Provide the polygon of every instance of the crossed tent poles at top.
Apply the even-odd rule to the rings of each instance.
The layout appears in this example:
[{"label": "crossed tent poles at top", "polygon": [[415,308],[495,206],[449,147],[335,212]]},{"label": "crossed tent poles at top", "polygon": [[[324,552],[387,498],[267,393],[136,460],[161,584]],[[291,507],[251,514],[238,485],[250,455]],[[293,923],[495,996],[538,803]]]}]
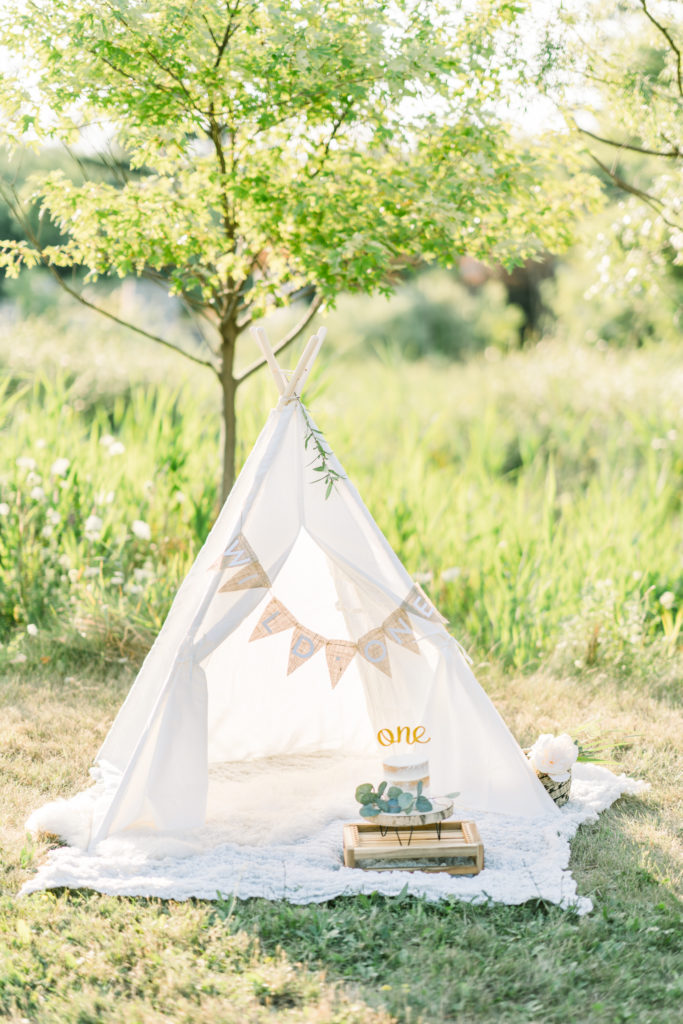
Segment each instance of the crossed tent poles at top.
[{"label": "crossed tent poles at top", "polygon": [[280,404],[285,404],[293,400],[298,400],[318,354],[326,336],[327,330],[323,325],[312,336],[306,346],[293,372],[283,370],[278,363],[264,327],[252,327],[250,331],[259,344],[273,376],[280,395]]}]

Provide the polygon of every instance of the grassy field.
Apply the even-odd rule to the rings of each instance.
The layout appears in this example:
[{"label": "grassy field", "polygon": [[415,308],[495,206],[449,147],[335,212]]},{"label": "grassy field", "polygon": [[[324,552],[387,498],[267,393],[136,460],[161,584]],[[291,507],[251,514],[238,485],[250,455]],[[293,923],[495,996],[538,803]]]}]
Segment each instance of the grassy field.
[{"label": "grassy field", "polygon": [[[90,323],[65,330],[46,320],[18,324],[0,348],[0,438],[0,1015],[17,1022],[306,1021],[495,1022],[672,1022],[680,1020],[681,738],[683,560],[683,355],[673,347],[608,353],[544,343],[531,352],[503,354],[493,349],[464,364],[407,363],[390,354],[370,358],[347,328],[343,307],[330,322],[332,338],[308,395],[315,417],[409,571],[420,576],[475,660],[475,670],[521,743],[549,730],[609,739],[618,768],[652,783],[646,796],[621,800],[573,840],[572,871],[597,908],[584,919],[539,902],[521,907],[480,907],[365,896],[307,908],[259,901],[174,904],[59,891],[16,900],[17,889],[46,851],[22,831],[28,812],[49,798],[73,793],[87,783],[87,769],[216,510],[218,419],[213,383],[176,360],[94,332]],[[253,379],[241,397],[241,458],[251,446],[274,396],[266,377]]]}]

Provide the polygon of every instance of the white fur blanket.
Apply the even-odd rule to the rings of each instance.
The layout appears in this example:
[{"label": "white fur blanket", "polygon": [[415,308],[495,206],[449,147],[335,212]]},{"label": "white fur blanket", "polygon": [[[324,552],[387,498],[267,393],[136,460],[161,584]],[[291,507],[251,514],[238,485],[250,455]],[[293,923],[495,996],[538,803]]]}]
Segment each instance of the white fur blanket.
[{"label": "white fur blanket", "polygon": [[[268,797],[279,813],[263,816],[263,788],[265,778],[256,771],[247,779],[241,770],[227,768],[214,773],[211,783],[207,825],[201,830],[184,834],[125,833],[102,841],[92,853],[73,845],[56,849],[21,890],[23,894],[55,887],[84,888],[117,895],[150,896],[178,900],[233,895],[239,898],[261,897],[298,903],[322,902],[341,895],[375,892],[393,896],[404,889],[432,900],[449,897],[476,903],[491,901],[515,905],[537,897],[584,914],[592,909],[591,899],[577,894],[576,884],[569,871],[570,840],[581,823],[593,819],[622,795],[642,792],[647,785],[589,763],[574,766],[571,799],[555,820],[524,822],[499,815],[485,814],[456,802],[456,817],[476,820],[485,848],[485,869],[477,876],[360,870],[343,867],[342,828],[344,822],[358,818],[348,799],[349,785],[341,776],[335,758],[322,758],[312,773],[308,764],[293,766],[274,777],[282,781],[273,793],[273,771],[268,771]],[[54,831],[76,844],[83,838],[91,790],[69,801],[59,801],[37,811],[27,823],[32,831]],[[221,806],[230,806],[230,821],[221,819]]]}]

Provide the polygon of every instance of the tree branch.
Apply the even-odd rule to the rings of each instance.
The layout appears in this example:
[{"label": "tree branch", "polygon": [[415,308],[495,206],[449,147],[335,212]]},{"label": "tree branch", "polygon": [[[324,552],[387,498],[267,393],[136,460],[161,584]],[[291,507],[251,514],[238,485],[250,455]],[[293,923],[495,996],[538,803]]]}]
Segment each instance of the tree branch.
[{"label": "tree branch", "polygon": [[580,133],[588,136],[599,142],[619,149],[623,149],[643,154],[675,159],[683,156],[683,153],[675,146],[669,151],[656,150],[614,140],[600,136],[587,129],[581,127],[574,121],[575,126]]},{"label": "tree branch", "polygon": [[182,355],[191,361],[213,370],[220,379],[219,371],[213,361],[206,360],[192,354],[161,337],[152,333],[125,320],[86,299],[83,295],[66,283],[58,272],[56,268],[44,254],[43,249],[31,226],[13,189],[13,197],[9,198],[4,188],[0,187],[0,192],[17,219],[24,231],[26,237],[38,255],[41,263],[53,277],[61,289],[86,307],[91,309],[120,325]]},{"label": "tree branch", "polygon": [[[298,338],[312,319],[322,304],[322,296],[317,294],[311,303],[304,316],[295,326],[281,341],[273,351],[275,355],[280,353]],[[267,363],[265,358],[260,358],[246,368],[240,375],[235,377],[236,386],[240,384]]]},{"label": "tree branch", "polygon": [[667,28],[658,21],[655,18],[648,9],[646,0],[640,0],[641,6],[646,16],[665,38],[676,57],[677,73],[677,81],[679,94],[683,99],[683,80],[682,57],[681,50],[676,44]]},{"label": "tree branch", "polygon": [[332,130],[324,146],[319,162],[318,167],[309,175],[309,179],[315,178],[319,174],[323,167],[333,141],[342,124],[352,108],[353,100],[349,99],[341,113],[334,123]]},{"label": "tree branch", "polygon": [[632,185],[623,179],[614,171],[608,167],[593,154],[589,152],[589,156],[612,181],[621,189],[626,192],[635,196],[652,208],[659,217],[670,227],[676,229],[681,227],[677,224],[669,220],[662,212],[663,202],[656,197]]},{"label": "tree branch", "polygon": [[213,361],[203,359],[177,346],[163,338],[120,318],[101,307],[89,301],[81,294],[66,283],[58,273],[55,267],[50,264],[41,254],[41,261],[55,279],[61,288],[83,305],[93,310],[116,323],[183,356],[189,360],[213,370],[220,381],[220,376],[218,369]]},{"label": "tree branch", "polygon": [[222,40],[217,46],[217,55],[212,69],[217,70],[221,62],[224,53],[230,39],[236,30],[237,25],[234,25],[234,19],[239,11],[239,0],[238,0],[233,10],[228,2],[226,5],[228,12],[228,20]]}]

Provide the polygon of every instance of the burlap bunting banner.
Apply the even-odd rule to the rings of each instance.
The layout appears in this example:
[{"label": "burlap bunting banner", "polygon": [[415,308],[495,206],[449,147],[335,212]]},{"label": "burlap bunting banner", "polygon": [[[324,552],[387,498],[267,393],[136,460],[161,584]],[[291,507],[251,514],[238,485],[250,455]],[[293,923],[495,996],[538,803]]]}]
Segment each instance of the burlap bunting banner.
[{"label": "burlap bunting banner", "polygon": [[333,690],[338,683],[356,653],[358,649],[356,644],[350,641],[340,640],[327,640],[325,647],[326,658],[332,687]]},{"label": "burlap bunting banner", "polygon": [[290,647],[287,675],[289,675],[316,654],[326,642],[325,638],[309,630],[297,623],[294,630]]},{"label": "burlap bunting banner", "polygon": [[258,588],[269,588],[271,584],[266,572],[261,565],[255,553],[242,533],[231,540],[220,559],[210,568],[221,573],[227,569],[239,569],[224,585],[219,588],[219,593]]},{"label": "burlap bunting banner", "polygon": [[[400,606],[385,619],[382,626],[369,631],[355,643],[349,640],[328,639],[308,629],[296,620],[283,603],[273,596],[263,611],[249,638],[249,642],[291,629],[293,633],[290,645],[287,673],[289,675],[311,658],[324,646],[331,686],[335,689],[356,653],[391,678],[392,673],[388,650],[388,640],[419,655],[420,651],[408,612],[430,621],[446,622],[419,585],[415,583]],[[269,588],[271,583],[256,554],[241,531],[231,540],[220,558],[211,568],[221,572],[229,569],[238,570],[219,589],[220,593],[255,588]]]},{"label": "burlap bunting banner", "polygon": [[228,580],[224,585],[219,588],[219,593],[248,589],[261,588],[269,588],[271,584],[267,575],[260,563],[256,562],[246,566]]},{"label": "burlap bunting banner", "polygon": [[277,598],[273,598],[263,612],[249,639],[250,642],[292,628],[297,625],[296,620],[287,609]]},{"label": "burlap bunting banner", "polygon": [[359,639],[357,646],[359,653],[370,663],[379,669],[385,674],[390,677],[392,676],[386,642],[386,636],[382,628],[377,628],[367,633]]},{"label": "burlap bunting banner", "polygon": [[398,645],[405,647],[415,653],[420,654],[419,648],[409,620],[408,614],[399,608],[382,623],[382,628],[385,634]]},{"label": "burlap bunting banner", "polygon": [[445,624],[448,620],[436,609],[419,584],[414,583],[407,596],[402,603],[402,607],[410,612],[430,621],[435,621]]},{"label": "burlap bunting banner", "polygon": [[217,571],[223,571],[229,568],[240,568],[249,564],[259,563],[259,560],[255,552],[246,539],[241,532],[230,541],[220,558],[210,568]]}]

